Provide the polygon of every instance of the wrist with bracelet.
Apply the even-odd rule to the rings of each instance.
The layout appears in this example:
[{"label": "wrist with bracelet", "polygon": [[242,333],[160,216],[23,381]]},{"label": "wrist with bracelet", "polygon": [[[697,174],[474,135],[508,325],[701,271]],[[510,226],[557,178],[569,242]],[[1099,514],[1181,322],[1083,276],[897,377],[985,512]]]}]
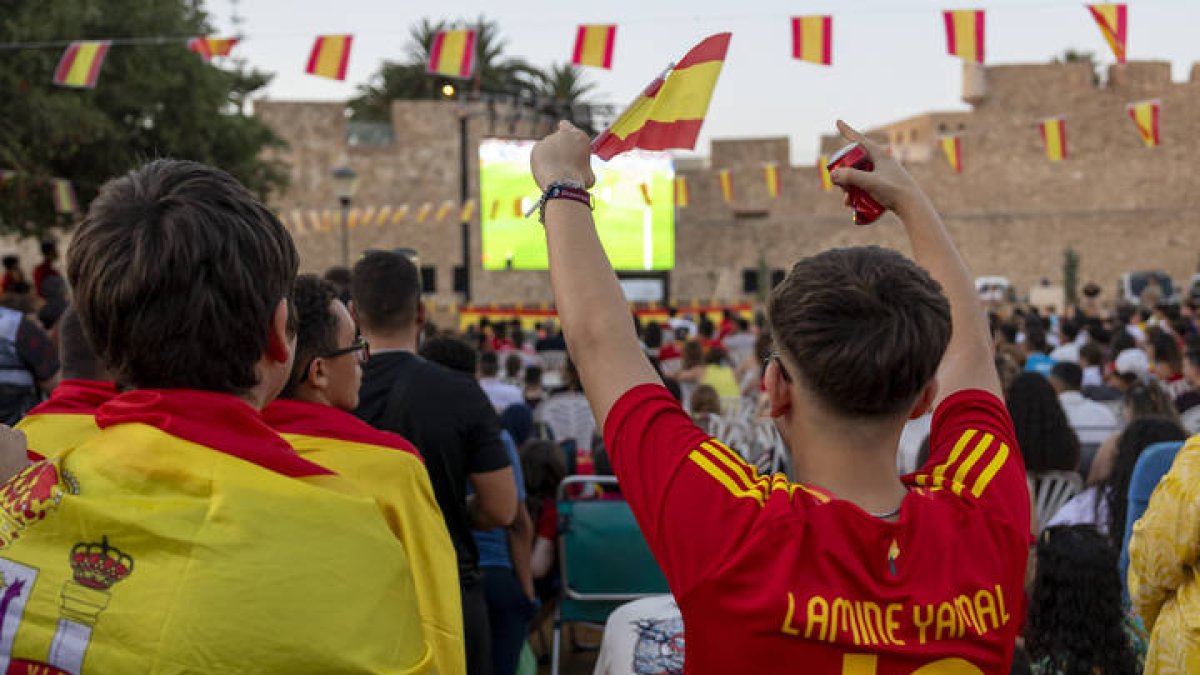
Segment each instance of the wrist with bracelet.
[{"label": "wrist with bracelet", "polygon": [[539,215],[539,222],[545,225],[545,207],[550,200],[563,199],[580,203],[586,205],[589,209],[594,210],[594,204],[591,194],[581,182],[568,180],[552,181],[545,189],[540,199],[527,214],[527,216],[537,211]]}]

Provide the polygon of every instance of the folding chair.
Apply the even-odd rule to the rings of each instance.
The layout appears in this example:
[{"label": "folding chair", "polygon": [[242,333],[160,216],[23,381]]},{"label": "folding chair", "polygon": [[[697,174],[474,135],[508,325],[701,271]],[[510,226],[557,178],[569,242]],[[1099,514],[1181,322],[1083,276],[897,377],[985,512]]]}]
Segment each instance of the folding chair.
[{"label": "folding chair", "polygon": [[1034,497],[1038,520],[1038,532],[1042,530],[1046,524],[1063,505],[1083,489],[1083,480],[1077,472],[1071,471],[1049,471],[1026,476]]},{"label": "folding chair", "polygon": [[570,476],[559,485],[558,506],[560,520],[559,549],[563,596],[555,611],[551,674],[559,674],[562,630],[565,624],[585,624],[603,628],[609,614],[624,603],[649,596],[669,593],[668,586],[639,529],[628,504],[622,500],[575,500],[566,498],[573,486],[583,484],[617,486],[616,478],[608,476]]}]

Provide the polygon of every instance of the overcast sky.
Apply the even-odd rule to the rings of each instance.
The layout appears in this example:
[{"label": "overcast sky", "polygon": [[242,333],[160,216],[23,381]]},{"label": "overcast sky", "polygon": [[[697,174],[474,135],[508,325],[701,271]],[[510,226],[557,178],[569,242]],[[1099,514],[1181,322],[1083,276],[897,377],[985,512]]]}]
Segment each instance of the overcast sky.
[{"label": "overcast sky", "polygon": [[[697,150],[706,154],[709,138],[790,137],[796,162],[813,162],[819,134],[830,132],[838,115],[864,128],[933,110],[962,110],[960,61],[946,54],[941,10],[985,8],[987,13],[987,59],[989,63],[1045,62],[1069,48],[1095,52],[1104,67],[1115,60],[1082,2],[1055,0],[995,0],[951,5],[950,0],[741,0],[609,0],[587,3],[537,0],[439,0],[435,3],[407,0],[242,0],[240,7],[247,41],[236,49],[254,65],[277,75],[265,94],[273,99],[345,100],[386,60],[403,58],[409,27],[423,17],[454,19],[484,15],[497,21],[511,53],[540,66],[569,60],[577,26],[581,23],[614,23],[619,26],[612,70],[585,69],[597,86],[597,101],[624,105],[657,73],[707,34],[732,30],[733,42]],[[1130,0],[1129,59],[1170,61],[1177,81],[1187,78],[1193,60],[1200,60],[1200,3],[1196,0]],[[791,60],[790,16],[833,14],[833,67],[822,67]],[[352,33],[355,39],[346,82],[335,82],[303,73],[316,34]],[[230,0],[206,1],[217,27],[229,32],[233,6]]]}]

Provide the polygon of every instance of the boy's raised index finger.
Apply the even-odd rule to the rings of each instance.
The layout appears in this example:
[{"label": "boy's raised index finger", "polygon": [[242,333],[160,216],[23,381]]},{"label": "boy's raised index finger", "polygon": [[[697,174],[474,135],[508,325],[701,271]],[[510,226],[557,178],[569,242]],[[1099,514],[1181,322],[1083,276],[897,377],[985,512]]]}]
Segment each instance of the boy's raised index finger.
[{"label": "boy's raised index finger", "polygon": [[858,143],[868,151],[868,154],[873,156],[877,151],[881,150],[880,146],[852,127],[844,121],[839,119],[837,125],[839,131],[845,139]]}]

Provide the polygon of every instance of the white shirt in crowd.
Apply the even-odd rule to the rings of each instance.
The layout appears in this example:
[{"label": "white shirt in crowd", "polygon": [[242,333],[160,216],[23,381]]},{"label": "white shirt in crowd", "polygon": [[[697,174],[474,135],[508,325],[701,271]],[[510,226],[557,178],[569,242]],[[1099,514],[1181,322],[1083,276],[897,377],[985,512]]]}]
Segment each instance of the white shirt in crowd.
[{"label": "white shirt in crowd", "polygon": [[608,618],[593,675],[658,675],[683,672],[685,640],[681,613],[671,595],[662,595],[637,600],[618,607]]},{"label": "white shirt in crowd", "polygon": [[696,323],[689,319],[676,317],[668,319],[668,325],[672,332],[676,331],[680,328],[685,328],[688,332],[688,338],[691,339],[696,337],[698,330]]},{"label": "white shirt in crowd", "polygon": [[1050,358],[1057,362],[1065,362],[1078,363],[1079,359],[1079,346],[1074,342],[1062,344],[1054,349],[1050,354]]},{"label": "white shirt in crowd", "polygon": [[498,413],[502,412],[510,406],[525,403],[521,389],[516,386],[504,382],[497,378],[491,378],[480,378],[479,383],[485,394]]},{"label": "white shirt in crowd", "polygon": [[898,446],[897,459],[897,473],[903,475],[914,472],[921,467],[916,465],[922,443],[929,435],[931,429],[932,413],[927,413],[916,419],[910,420],[903,427]]},{"label": "white shirt in crowd", "polygon": [[1099,366],[1090,366],[1083,368],[1082,379],[1082,387],[1097,386],[1103,386],[1104,382],[1103,372]]},{"label": "white shirt in crowd", "polygon": [[1076,432],[1081,444],[1099,444],[1119,428],[1119,422],[1107,406],[1086,398],[1079,391],[1065,391],[1059,395],[1059,400],[1071,426]]},{"label": "white shirt in crowd", "polygon": [[1065,525],[1094,525],[1103,534],[1108,534],[1108,516],[1107,501],[1100,498],[1102,494],[1099,486],[1092,486],[1077,494],[1059,509],[1046,523],[1046,527]]}]

